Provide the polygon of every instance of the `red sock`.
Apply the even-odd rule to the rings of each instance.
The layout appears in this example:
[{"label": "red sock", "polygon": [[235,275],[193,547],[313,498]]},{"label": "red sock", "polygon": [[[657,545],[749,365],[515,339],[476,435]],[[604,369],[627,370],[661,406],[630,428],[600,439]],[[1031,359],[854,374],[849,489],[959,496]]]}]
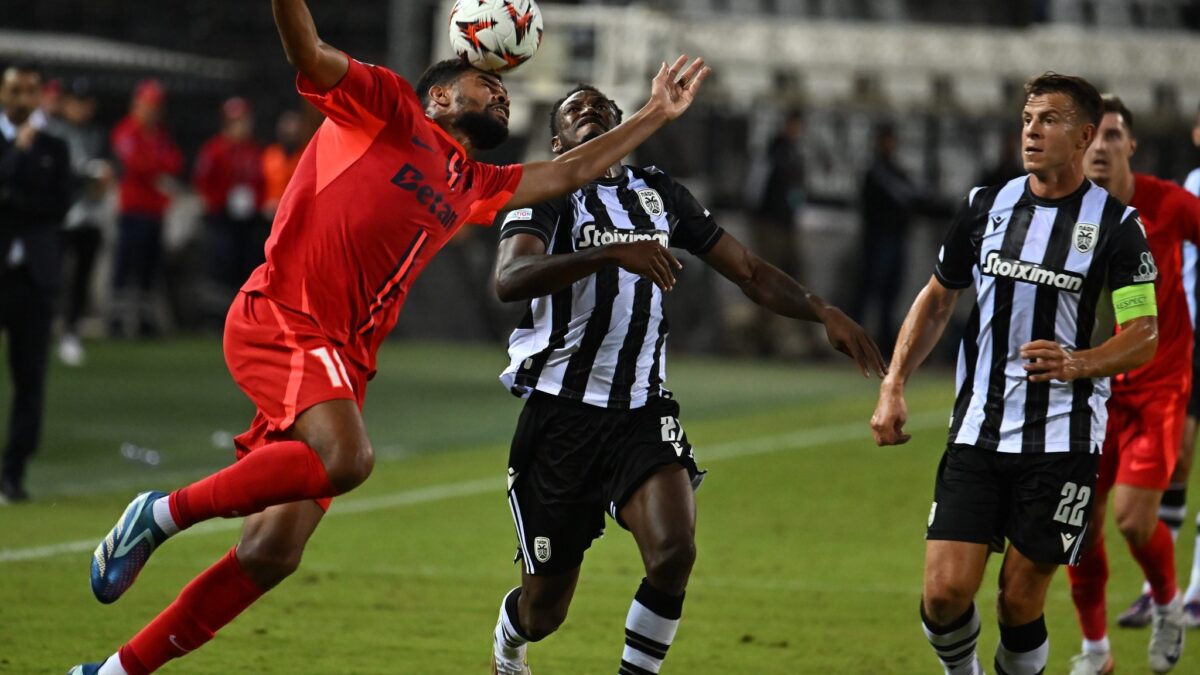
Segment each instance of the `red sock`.
[{"label": "red sock", "polygon": [[215,517],[244,517],[274,505],[337,496],[317,453],[304,443],[297,441],[285,441],[257,448],[235,463],[197,482],[173,492],[169,497],[172,516],[181,529]]},{"label": "red sock", "polygon": [[1084,637],[1089,640],[1101,640],[1107,635],[1107,625],[1105,589],[1109,574],[1108,563],[1102,534],[1099,534],[1092,546],[1083,551],[1077,566],[1068,567],[1068,572],[1073,600]]},{"label": "red sock", "polygon": [[208,642],[218,630],[230,622],[264,594],[245,573],[237,560],[235,548],[189,583],[172,604],[120,649],[119,657],[125,670],[131,675],[147,675],[162,667],[169,660],[183,656]]},{"label": "red sock", "polygon": [[1140,548],[1129,547],[1132,554],[1141,567],[1151,587],[1151,592],[1154,602],[1160,605],[1165,605],[1171,602],[1177,594],[1176,573],[1174,555],[1174,544],[1167,526],[1160,519],[1156,524],[1156,529],[1145,545]]}]

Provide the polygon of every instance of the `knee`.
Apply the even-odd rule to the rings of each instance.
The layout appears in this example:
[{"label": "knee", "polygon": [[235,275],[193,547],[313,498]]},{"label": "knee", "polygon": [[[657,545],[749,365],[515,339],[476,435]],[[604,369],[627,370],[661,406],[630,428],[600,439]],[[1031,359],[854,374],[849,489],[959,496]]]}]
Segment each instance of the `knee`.
[{"label": "knee", "polygon": [[372,472],[375,461],[373,450],[369,443],[364,441],[340,444],[326,451],[318,451],[324,459],[325,468],[330,483],[339,494],[351,491],[366,481]]},{"label": "knee", "polygon": [[965,590],[949,585],[934,585],[926,588],[922,603],[927,618],[935,624],[940,625],[949,625],[961,618],[971,605],[973,601],[973,594]]},{"label": "knee", "polygon": [[645,563],[647,577],[656,588],[672,595],[679,595],[683,593],[696,559],[696,548],[694,538],[690,536],[677,536],[655,545],[646,556]]},{"label": "knee", "polygon": [[301,562],[302,548],[285,548],[275,547],[251,540],[245,540],[239,544],[236,554],[238,561],[247,575],[263,590],[267,590],[277,585],[297,570]]},{"label": "knee", "polygon": [[997,611],[1000,622],[1006,625],[1022,625],[1031,621],[1043,613],[1044,597],[1040,596],[1029,589],[1024,589],[1010,585],[1000,589],[997,598]]},{"label": "knee", "polygon": [[528,639],[533,642],[540,641],[555,632],[565,620],[568,608],[563,602],[550,605],[537,606],[531,603],[529,608],[521,612],[521,627]]},{"label": "knee", "polygon": [[1152,514],[1152,518],[1143,517],[1135,512],[1116,512],[1116,521],[1118,529],[1129,544],[1135,548],[1140,548],[1148,542],[1158,522],[1156,514]]}]

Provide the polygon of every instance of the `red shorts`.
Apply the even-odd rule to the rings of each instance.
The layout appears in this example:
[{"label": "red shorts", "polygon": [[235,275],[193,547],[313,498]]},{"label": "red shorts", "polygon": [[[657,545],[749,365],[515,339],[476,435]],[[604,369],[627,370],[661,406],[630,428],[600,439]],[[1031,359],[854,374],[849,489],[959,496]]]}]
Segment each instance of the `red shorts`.
[{"label": "red shorts", "polygon": [[[367,373],[347,363],[313,318],[285,307],[260,294],[239,292],[233,302],[226,319],[223,344],[226,363],[236,383],[255,405],[257,412],[248,430],[234,438],[238,460],[258,447],[285,440],[292,440],[289,431],[298,416],[307,409],[325,401],[343,399],[354,400],[361,410],[366,389]],[[332,499],[317,500],[322,509],[327,509]]]},{"label": "red shorts", "polygon": [[1104,494],[1110,491],[1114,483],[1153,490],[1166,490],[1170,483],[1170,479],[1179,456],[1188,398],[1183,390],[1172,386],[1163,386],[1152,390],[1138,391],[1123,391],[1111,397],[1107,406],[1109,418],[1097,484],[1097,493]]}]

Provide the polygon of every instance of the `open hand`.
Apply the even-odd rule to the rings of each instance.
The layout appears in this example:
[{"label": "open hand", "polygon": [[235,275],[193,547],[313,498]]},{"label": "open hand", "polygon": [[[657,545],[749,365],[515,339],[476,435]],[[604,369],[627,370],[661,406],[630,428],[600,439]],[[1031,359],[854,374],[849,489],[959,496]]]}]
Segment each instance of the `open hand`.
[{"label": "open hand", "polygon": [[675,284],[674,272],[682,269],[682,265],[669,250],[656,241],[647,240],[634,242],[610,245],[611,252],[617,265],[628,272],[639,275],[652,281],[664,292],[669,292]]},{"label": "open hand", "polygon": [[887,373],[887,366],[878,347],[861,326],[835,307],[828,307],[822,318],[829,343],[836,349],[854,359],[864,377],[870,377],[872,370],[880,379]]},{"label": "open hand", "polygon": [[674,120],[684,113],[691,104],[699,90],[702,83],[711,73],[711,69],[706,66],[703,58],[697,58],[686,70],[682,70],[688,59],[688,55],[681,55],[670,67],[664,62],[652,82],[650,103],[656,105],[665,113],[668,120]]}]

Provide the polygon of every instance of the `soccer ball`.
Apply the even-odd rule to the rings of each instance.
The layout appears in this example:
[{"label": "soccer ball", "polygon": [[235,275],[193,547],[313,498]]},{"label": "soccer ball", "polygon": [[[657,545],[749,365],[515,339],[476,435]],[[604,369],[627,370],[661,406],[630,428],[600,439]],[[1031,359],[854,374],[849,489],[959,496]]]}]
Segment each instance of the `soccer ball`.
[{"label": "soccer ball", "polygon": [[450,44],[459,58],[482,70],[499,73],[513,69],[532,58],[540,46],[543,36],[543,21],[540,10],[534,0],[456,0],[450,14],[449,28]]}]

